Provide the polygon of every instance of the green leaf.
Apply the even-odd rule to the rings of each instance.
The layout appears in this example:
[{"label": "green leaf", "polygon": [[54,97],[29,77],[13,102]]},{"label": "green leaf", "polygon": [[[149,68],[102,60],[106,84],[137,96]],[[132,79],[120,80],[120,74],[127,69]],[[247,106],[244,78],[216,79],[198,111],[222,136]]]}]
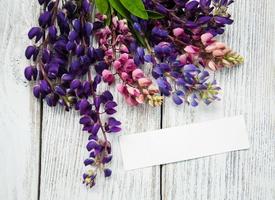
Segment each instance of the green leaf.
[{"label": "green leaf", "polygon": [[130,14],[120,2],[119,0],[109,0],[109,2],[113,9],[114,8],[120,15],[128,20],[130,20]]},{"label": "green leaf", "polygon": [[148,15],[149,19],[161,19],[165,17],[161,14],[157,12],[149,10],[147,10]]},{"label": "green leaf", "polygon": [[148,15],[147,11],[146,11],[143,3],[142,0],[120,0],[120,1],[125,8],[132,14],[143,19],[148,19]]},{"label": "green leaf", "polygon": [[109,4],[108,1],[104,0],[95,0],[95,3],[97,8],[101,14],[106,14],[109,8]]}]

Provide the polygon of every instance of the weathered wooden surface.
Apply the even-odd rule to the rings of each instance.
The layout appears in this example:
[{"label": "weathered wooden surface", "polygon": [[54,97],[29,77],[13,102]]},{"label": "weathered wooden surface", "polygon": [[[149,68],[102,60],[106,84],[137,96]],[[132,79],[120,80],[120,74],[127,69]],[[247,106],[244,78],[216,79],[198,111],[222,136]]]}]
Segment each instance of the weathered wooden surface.
[{"label": "weathered wooden surface", "polygon": [[261,3],[254,0],[250,1],[238,1],[234,4],[232,9],[235,20],[235,24],[229,28],[226,35],[222,40],[227,42],[231,47],[240,52],[246,59],[245,64],[237,68],[224,71],[218,75],[218,79],[223,89],[224,94],[221,102],[209,107],[202,107],[194,109],[190,108],[177,108],[168,100],[165,105],[164,114],[164,127],[168,127],[183,124],[219,118],[222,117],[244,114],[251,144],[250,150],[231,153],[183,162],[176,164],[170,164],[162,167],[162,182],[163,200],[219,200],[223,199],[230,200],[275,200],[275,109],[274,103],[275,93],[274,83],[275,75],[274,51],[275,37],[274,26],[275,16],[273,10],[275,5],[273,0],[266,1]]},{"label": "weathered wooden surface", "polygon": [[29,42],[25,34],[32,25],[36,24],[36,20],[34,20],[39,13],[39,8],[36,2],[32,1],[26,1],[22,2],[17,0],[12,0],[6,1],[0,0],[0,53],[1,57],[0,62],[0,78],[1,82],[0,87],[0,164],[0,199],[6,200],[25,199],[33,200],[37,199],[38,193],[39,153],[40,131],[40,107],[37,101],[33,98],[31,90],[29,85],[22,75],[24,67],[29,64],[24,57],[24,49]]},{"label": "weathered wooden surface", "polygon": [[207,200],[232,200],[275,200],[275,194],[275,87],[274,83],[275,73],[275,29],[274,25],[275,15],[273,11],[275,4],[274,0],[267,0],[261,3],[255,0],[245,1],[237,1],[232,8],[235,24],[227,29],[225,37],[220,38],[246,57],[246,62],[243,66],[217,73],[217,78],[223,89],[223,97],[221,102],[208,107],[202,105],[198,108],[176,107],[170,100],[166,100],[163,109],[162,123],[160,109],[154,109],[147,107],[131,108],[126,105],[120,96],[115,96],[119,103],[119,112],[117,117],[123,121],[124,135],[149,130],[157,129],[161,126],[168,127],[241,114],[245,116],[251,144],[251,150],[231,153],[156,167],[125,172],[122,167],[122,163],[118,141],[118,137],[112,137],[114,152],[114,159],[111,166],[114,172],[112,177],[106,181],[100,177],[97,182],[97,186],[92,190],[88,190],[81,184],[82,162],[87,154],[85,148],[87,137],[78,123],[79,117],[77,113],[67,113],[59,108],[49,108],[45,105],[41,111],[39,102],[32,97],[30,88],[22,76],[23,66],[28,64],[24,57],[24,49],[28,42],[26,34],[30,26],[36,24],[39,11],[36,1],[0,0],[0,52],[1,56],[0,65],[0,76],[1,80],[0,91],[0,157],[1,161],[0,170],[0,199],[27,200],[39,199],[44,200],[80,200],[84,199],[107,200]]}]

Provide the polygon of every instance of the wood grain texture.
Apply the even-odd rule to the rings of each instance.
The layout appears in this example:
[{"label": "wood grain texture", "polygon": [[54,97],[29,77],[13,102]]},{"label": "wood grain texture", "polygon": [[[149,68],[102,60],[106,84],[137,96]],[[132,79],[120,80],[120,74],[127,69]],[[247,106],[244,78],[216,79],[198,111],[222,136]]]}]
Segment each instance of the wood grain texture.
[{"label": "wood grain texture", "polygon": [[[44,105],[42,127],[40,131],[40,105],[32,96],[30,86],[22,75],[24,66],[28,64],[24,57],[24,50],[29,42],[26,36],[28,29],[36,23],[39,12],[39,7],[36,1],[18,0],[0,0],[0,77],[1,81],[0,90],[0,189],[0,199],[11,200],[80,200],[84,199],[105,200],[219,200],[275,200],[275,107],[274,103],[275,93],[275,34],[274,13],[275,1],[267,0],[260,3],[256,0],[244,1],[237,1],[231,9],[236,23],[227,30],[225,35],[221,40],[227,43],[246,58],[246,63],[238,68],[218,72],[216,76],[223,89],[222,101],[208,107],[203,105],[198,108],[178,107],[173,104],[169,98],[165,101],[162,120],[163,128],[241,114],[245,116],[251,147],[248,151],[235,152],[172,164],[149,168],[125,172],[122,166],[122,160],[117,136],[110,136],[113,146],[114,159],[111,165],[113,172],[112,177],[105,180],[102,176],[98,176],[97,185],[92,191],[87,189],[82,185],[83,161],[87,155],[86,149],[87,135],[81,131],[82,127],[78,124],[79,116],[76,112],[67,113],[59,108],[50,108]],[[129,134],[161,128],[161,114],[160,109],[153,109],[146,106],[135,108],[127,106],[121,96],[115,96],[119,104],[117,117],[123,122],[123,134]],[[41,147],[41,170],[39,162],[39,151]]]},{"label": "wood grain texture", "polygon": [[[122,161],[119,150],[118,137],[116,136],[111,137],[114,157],[111,166],[113,173],[112,177],[105,180],[101,173],[97,179],[97,185],[92,189],[87,189],[82,185],[83,161],[87,155],[86,149],[87,135],[81,131],[81,126],[78,125],[79,117],[77,113],[66,113],[63,111],[54,109],[54,110],[44,107],[42,147],[41,191],[40,200],[62,200],[68,199],[72,200],[89,199],[112,200],[112,199],[129,200],[127,199],[137,200],[141,199],[148,200],[160,199],[159,167],[156,167],[127,172],[123,171]],[[147,108],[139,108],[137,112],[122,104],[122,99],[118,98],[118,102],[120,102],[120,111],[117,117],[125,122],[123,126],[123,134],[128,134],[146,130],[147,129],[155,129],[159,128],[159,119],[154,121],[153,119],[159,118],[160,114],[156,112],[147,112]]]},{"label": "wood grain texture", "polygon": [[[113,152],[113,159],[110,167],[113,171],[113,175],[106,180],[102,174],[98,174],[96,186],[92,189],[88,189],[82,184],[83,162],[88,154],[86,150],[87,134],[81,131],[82,127],[78,123],[80,115],[76,112],[67,113],[59,108],[52,109],[45,105],[43,110],[42,141],[41,185],[40,200],[77,200],[84,199],[107,200],[160,200],[160,172],[159,167],[155,167],[126,172],[123,169],[122,160],[117,135],[109,135],[112,144]],[[119,95],[113,95],[118,103],[118,112],[115,117],[123,122],[123,130],[121,134],[128,134],[140,132],[147,130],[160,129],[160,109],[151,109],[147,106],[136,108],[126,105],[124,99]],[[112,87],[113,94],[117,93]],[[102,87],[101,92],[107,88]]]},{"label": "wood grain texture", "polygon": [[269,0],[261,3],[255,0],[249,1],[236,1],[232,9],[235,20],[235,24],[228,29],[225,35],[221,40],[226,42],[234,49],[242,54],[246,59],[245,64],[237,68],[223,71],[217,74],[217,78],[223,89],[223,96],[221,102],[208,107],[203,105],[196,109],[184,107],[176,107],[169,99],[165,102],[163,119],[164,127],[179,126],[177,125],[214,119],[226,116],[232,116],[242,114],[245,116],[248,131],[251,144],[251,148],[247,151],[242,151],[182,162],[175,164],[170,164],[163,166],[162,181],[163,200],[218,200],[222,199],[229,200],[275,200],[275,130],[274,126],[275,122],[275,109],[274,105],[275,91],[274,83],[275,73],[274,52],[275,37],[274,24],[275,16],[273,10],[275,5],[273,1]]},{"label": "wood grain texture", "polygon": [[39,151],[40,127],[40,104],[33,98],[30,85],[25,80],[23,76],[24,66],[29,65],[24,56],[24,50],[30,42],[26,35],[29,29],[34,23],[39,10],[36,2],[32,1],[23,1],[13,0],[5,1],[1,0],[0,3],[0,75],[1,82],[0,87],[0,170],[0,199],[7,200],[33,200],[37,199],[38,187]]}]

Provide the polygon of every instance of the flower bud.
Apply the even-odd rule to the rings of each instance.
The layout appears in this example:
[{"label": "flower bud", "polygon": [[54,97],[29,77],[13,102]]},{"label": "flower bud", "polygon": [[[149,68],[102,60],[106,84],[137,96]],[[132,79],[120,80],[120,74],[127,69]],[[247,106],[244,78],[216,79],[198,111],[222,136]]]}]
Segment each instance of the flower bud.
[{"label": "flower bud", "polygon": [[121,75],[122,80],[126,82],[127,81],[128,81],[130,77],[129,76],[126,72],[122,72]]},{"label": "flower bud", "polygon": [[175,37],[178,37],[184,33],[184,30],[181,28],[175,28],[174,30],[173,28],[173,33]]},{"label": "flower bud", "polygon": [[139,79],[144,77],[144,73],[141,69],[137,68],[139,69],[135,69],[132,73],[133,80],[135,80],[135,81]]},{"label": "flower bud", "polygon": [[33,95],[37,98],[39,98],[41,93],[41,90],[39,85],[37,85],[33,87]]},{"label": "flower bud", "polygon": [[142,87],[147,87],[151,85],[152,83],[152,81],[150,79],[146,78],[142,78],[138,79],[138,84]]},{"label": "flower bud", "polygon": [[44,27],[50,23],[51,19],[51,13],[48,11],[46,11],[40,15],[39,20],[39,25],[42,27]]},{"label": "flower bud", "polygon": [[34,39],[32,38],[36,37],[36,42],[38,42],[41,38],[43,34],[42,35],[42,31],[40,27],[32,27],[28,33],[29,40],[30,39]]},{"label": "flower bud", "polygon": [[85,160],[84,163],[85,166],[90,165],[91,165],[95,162],[94,159],[91,159],[89,158]]},{"label": "flower bud", "polygon": [[225,55],[223,51],[221,50],[214,50],[212,53],[214,57],[221,57]]},{"label": "flower bud", "polygon": [[63,87],[59,86],[56,86],[55,88],[55,92],[61,96],[65,96],[66,95],[66,91]]},{"label": "flower bud", "polygon": [[54,26],[50,26],[48,30],[49,37],[51,40],[55,40],[57,36],[57,30],[55,26],[53,25]]},{"label": "flower bud", "polygon": [[123,55],[122,53],[119,59],[120,62],[123,63],[124,63],[128,60],[129,56],[127,53],[123,53]]},{"label": "flower bud", "polygon": [[87,36],[90,36],[92,32],[93,28],[93,24],[88,22],[86,22],[84,26],[84,29]]},{"label": "flower bud", "polygon": [[210,33],[206,33],[202,35],[201,36],[201,40],[204,45],[208,45],[212,40],[213,39],[213,35]]},{"label": "flower bud", "polygon": [[30,81],[31,81],[34,75],[34,70],[33,66],[29,66],[25,68],[24,73],[26,79]]},{"label": "flower bud", "polygon": [[117,87],[118,92],[122,94],[123,95],[127,95],[128,93],[128,92],[125,85],[121,84],[118,84]]},{"label": "flower bud", "polygon": [[180,55],[179,59],[180,63],[185,65],[187,62],[187,57],[189,57],[185,54],[181,55]]},{"label": "flower bud", "polygon": [[114,81],[115,80],[114,76],[111,71],[105,69],[105,71],[104,69],[102,73],[103,81],[108,83],[110,86]]},{"label": "flower bud", "polygon": [[33,56],[35,55],[37,50],[35,46],[28,46],[25,51],[25,56],[28,60],[29,59]]},{"label": "flower bud", "polygon": [[128,59],[124,66],[124,70],[127,72],[132,72],[135,68],[136,70],[136,64],[135,64],[133,59],[129,59],[129,61]]},{"label": "flower bud", "polygon": [[120,47],[120,52],[123,53],[129,53],[129,50],[123,43]]},{"label": "flower bud", "polygon": [[120,61],[116,60],[117,61],[114,61],[113,65],[116,70],[119,70],[121,67],[122,66]]},{"label": "flower bud", "polygon": [[104,169],[104,173],[105,177],[107,177],[111,176],[112,172],[110,169]]},{"label": "flower bud", "polygon": [[199,48],[195,46],[191,45],[189,45],[185,47],[184,50],[188,53],[192,54],[196,54],[199,53]]},{"label": "flower bud", "polygon": [[126,103],[131,106],[137,106],[139,103],[135,100],[136,99],[131,96],[127,96],[125,99]]},{"label": "flower bud", "polygon": [[212,70],[212,71],[216,71],[217,69],[217,68],[216,64],[212,61],[211,60],[208,64],[208,68]]}]

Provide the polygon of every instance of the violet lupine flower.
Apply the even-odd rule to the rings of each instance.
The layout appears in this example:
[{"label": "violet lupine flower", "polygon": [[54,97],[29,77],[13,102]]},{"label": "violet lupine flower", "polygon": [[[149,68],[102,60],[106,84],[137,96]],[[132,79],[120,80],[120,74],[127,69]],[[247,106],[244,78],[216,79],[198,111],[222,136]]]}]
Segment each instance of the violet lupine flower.
[{"label": "violet lupine flower", "polygon": [[[64,106],[66,110],[75,109],[79,111],[81,116],[80,122],[83,126],[83,131],[87,132],[89,136],[89,141],[87,146],[90,156],[84,162],[85,166],[90,167],[83,176],[83,181],[86,185],[91,187],[95,185],[95,179],[97,171],[103,166],[107,165],[111,160],[111,145],[107,138],[106,133],[115,133],[121,131],[120,122],[113,117],[116,112],[116,105],[110,92],[106,91],[100,94],[97,90],[97,86],[101,83],[101,73],[92,77],[90,70],[92,64],[97,65],[97,70],[102,72],[104,68],[101,63],[105,62],[103,50],[94,48],[90,45],[90,41],[95,29],[102,27],[97,21],[95,25],[89,21],[91,8],[90,4],[88,0],[83,0],[76,4],[75,1],[67,1],[61,9],[60,6],[60,0],[39,0],[39,3],[47,9],[39,16],[39,27],[32,27],[28,34],[29,39],[34,40],[34,44],[27,47],[25,54],[27,59],[33,59],[33,64],[25,68],[24,74],[27,80],[37,82],[33,89],[33,93],[35,97],[44,99],[49,106],[54,106],[59,105]],[[100,117],[104,114],[110,115],[109,119],[105,122]],[[106,177],[111,175],[110,169],[105,167],[104,172]],[[81,79],[88,74],[88,80]],[[91,142],[93,141],[97,144],[94,148]],[[100,137],[99,132],[104,136]],[[69,58],[73,58],[71,62]]]},{"label": "violet lupine flower", "polygon": [[[213,39],[217,34],[223,34],[225,25],[230,25],[233,21],[229,13],[227,13],[227,8],[233,1],[225,1],[221,0],[217,1],[205,0],[186,0],[182,1],[176,0],[171,0],[155,1],[145,0],[144,3],[148,10],[154,10],[162,14],[164,18],[156,20],[147,20],[146,27],[147,32],[141,34],[145,35],[149,35],[150,40],[149,45],[153,47],[153,54],[144,56],[144,61],[152,63],[153,67],[152,74],[157,81],[160,90],[164,96],[168,96],[172,95],[173,101],[177,104],[187,103],[193,106],[197,106],[200,99],[207,104],[219,99],[217,95],[220,88],[216,84],[215,80],[211,81],[209,73],[204,68],[215,70],[225,67],[230,67],[243,62],[243,58],[231,50],[223,44]],[[139,19],[134,22],[139,25]]]},{"label": "violet lupine flower", "polygon": [[214,101],[219,99],[217,95],[220,88],[217,86],[215,81],[213,82],[209,81],[210,76],[208,72],[197,66],[193,64],[189,63],[188,58],[186,57],[184,58],[176,56],[171,52],[175,52],[174,48],[168,43],[161,43],[155,47],[155,53],[159,61],[154,64],[153,77],[157,79],[157,82],[160,90],[164,96],[168,96],[172,95],[173,101],[178,105],[184,103],[189,104],[193,106],[197,106],[200,99],[206,103],[207,105]]},{"label": "violet lupine flower", "polygon": [[[162,30],[169,30],[169,28],[182,28],[185,30],[185,34],[183,40],[189,42],[193,39],[198,39],[203,33],[209,32],[215,35],[224,33],[224,27],[233,23],[230,17],[232,17],[227,12],[227,6],[233,2],[226,1],[222,1],[200,0],[201,1],[194,0],[190,1],[186,0],[185,1],[171,0],[165,0],[160,2],[154,1],[145,1],[146,9],[152,9],[163,14],[166,17],[162,20],[160,20],[156,23],[164,29]],[[153,27],[154,31],[157,27]]]},{"label": "violet lupine flower", "polygon": [[[84,164],[88,169],[83,175],[83,183],[90,187],[94,186],[98,171],[102,170],[105,177],[111,176],[112,172],[108,166],[112,158],[111,145],[107,137],[107,133],[116,133],[120,131],[121,123],[113,116],[116,112],[117,104],[114,100],[112,95],[108,90],[102,93],[98,92],[98,85],[104,82],[110,85],[114,83],[116,75],[120,82],[117,86],[118,91],[129,105],[136,106],[146,102],[153,106],[158,106],[162,104],[164,96],[171,96],[176,105],[185,104],[196,107],[202,100],[207,105],[218,99],[219,88],[215,80],[212,80],[211,75],[206,69],[214,71],[226,67],[230,67],[243,62],[243,58],[213,37],[224,32],[225,26],[233,23],[231,16],[226,10],[233,0],[142,0],[147,10],[160,12],[161,16],[154,19],[143,20],[131,14],[126,19],[118,18],[116,9],[114,9],[109,17],[98,13],[94,22],[90,22],[92,7],[89,0],[68,0],[61,8],[59,0],[37,0],[44,9],[38,20],[39,25],[30,29],[28,36],[34,43],[26,48],[25,53],[26,58],[30,60],[30,64],[25,68],[24,73],[27,80],[37,82],[32,91],[35,97],[43,99],[50,106],[62,105],[68,111],[72,109],[78,110],[81,116],[79,123],[83,125],[83,129],[88,135],[87,150],[90,156],[84,160]],[[152,69],[152,75],[158,87],[154,87],[154,82],[143,72],[142,67],[146,63],[151,63]],[[94,36],[100,47],[96,48],[90,44]],[[95,74],[91,74],[91,67],[94,67]],[[144,53],[146,47],[149,53]],[[105,114],[106,121],[102,120]]]}]

